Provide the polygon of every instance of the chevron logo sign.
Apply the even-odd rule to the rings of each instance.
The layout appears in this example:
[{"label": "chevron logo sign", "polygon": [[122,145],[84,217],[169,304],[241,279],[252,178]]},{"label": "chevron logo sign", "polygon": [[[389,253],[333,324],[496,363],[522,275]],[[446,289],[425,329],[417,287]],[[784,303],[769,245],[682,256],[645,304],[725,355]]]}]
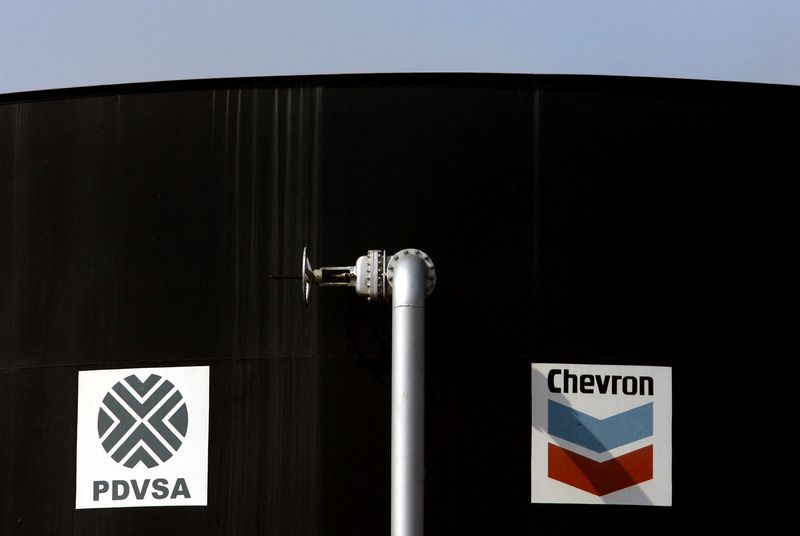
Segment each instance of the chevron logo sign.
[{"label": "chevron logo sign", "polygon": [[162,368],[86,371],[79,372],[77,455],[76,462],[76,508],[97,508],[143,506],[206,505],[207,488],[207,459],[209,392],[209,367],[162,367]]},{"label": "chevron logo sign", "polygon": [[531,474],[532,503],[629,504],[671,506],[671,369],[666,367],[611,366],[599,365],[532,364],[532,439]]}]

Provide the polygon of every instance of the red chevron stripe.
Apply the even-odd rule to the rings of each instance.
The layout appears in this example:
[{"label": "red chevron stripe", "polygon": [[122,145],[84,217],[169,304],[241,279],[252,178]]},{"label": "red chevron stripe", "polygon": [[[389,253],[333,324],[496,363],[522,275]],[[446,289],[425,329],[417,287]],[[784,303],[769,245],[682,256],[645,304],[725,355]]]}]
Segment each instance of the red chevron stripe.
[{"label": "red chevron stripe", "polygon": [[548,477],[596,495],[601,496],[644,482],[653,478],[653,445],[648,446],[604,462],[598,462],[553,444],[548,443]]}]

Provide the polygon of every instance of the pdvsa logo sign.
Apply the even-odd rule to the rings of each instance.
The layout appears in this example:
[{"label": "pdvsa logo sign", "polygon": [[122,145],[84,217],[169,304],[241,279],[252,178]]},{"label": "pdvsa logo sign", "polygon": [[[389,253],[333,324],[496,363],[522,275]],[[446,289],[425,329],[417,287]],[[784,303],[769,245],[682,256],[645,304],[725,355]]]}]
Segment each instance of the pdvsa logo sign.
[{"label": "pdvsa logo sign", "polygon": [[667,367],[646,367],[591,365],[532,364],[532,448],[531,465],[532,503],[606,503],[671,506],[671,420],[672,402],[671,369]]},{"label": "pdvsa logo sign", "polygon": [[79,371],[77,452],[76,469],[76,508],[151,506],[206,505],[209,386],[209,367],[176,367],[114,370]]},{"label": "pdvsa logo sign", "polygon": [[166,461],[179,449],[186,434],[188,421],[187,407],[179,390],[169,381],[156,374],[151,374],[142,382],[134,373],[115,384],[103,399],[97,421],[98,431],[103,447],[112,459],[132,469],[141,463],[150,469]]}]

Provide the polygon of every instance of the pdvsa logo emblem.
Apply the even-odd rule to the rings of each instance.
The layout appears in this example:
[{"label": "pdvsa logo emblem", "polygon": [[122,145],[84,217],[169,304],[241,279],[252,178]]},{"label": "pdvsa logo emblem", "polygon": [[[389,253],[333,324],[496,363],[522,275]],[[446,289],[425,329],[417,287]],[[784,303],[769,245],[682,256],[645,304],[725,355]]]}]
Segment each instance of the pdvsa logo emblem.
[{"label": "pdvsa logo emblem", "polygon": [[531,462],[532,502],[555,503],[603,503],[610,504],[671,505],[671,369],[666,367],[644,367],[589,365],[533,364],[532,369],[532,451]]},{"label": "pdvsa logo emblem", "polygon": [[117,462],[131,469],[141,462],[150,469],[170,459],[180,447],[187,431],[188,418],[187,407],[179,390],[168,380],[156,374],[150,374],[144,382],[135,375],[131,374],[118,383],[104,396],[97,420],[98,433],[104,449]]},{"label": "pdvsa logo emblem", "polygon": [[147,506],[206,505],[209,390],[209,367],[162,367],[157,368],[85,371],[79,372],[76,474],[76,508],[93,508]]}]

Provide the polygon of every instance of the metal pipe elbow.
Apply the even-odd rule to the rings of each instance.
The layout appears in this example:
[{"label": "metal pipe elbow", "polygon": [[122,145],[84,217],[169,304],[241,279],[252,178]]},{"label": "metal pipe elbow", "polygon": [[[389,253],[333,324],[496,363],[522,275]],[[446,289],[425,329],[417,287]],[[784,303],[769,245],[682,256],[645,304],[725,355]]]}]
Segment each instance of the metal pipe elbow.
[{"label": "metal pipe elbow", "polygon": [[393,307],[399,307],[403,306],[418,307],[424,306],[424,301],[432,292],[435,286],[436,280],[435,268],[430,257],[419,249],[406,249],[398,252],[389,259],[386,268],[386,277],[391,289]]}]

